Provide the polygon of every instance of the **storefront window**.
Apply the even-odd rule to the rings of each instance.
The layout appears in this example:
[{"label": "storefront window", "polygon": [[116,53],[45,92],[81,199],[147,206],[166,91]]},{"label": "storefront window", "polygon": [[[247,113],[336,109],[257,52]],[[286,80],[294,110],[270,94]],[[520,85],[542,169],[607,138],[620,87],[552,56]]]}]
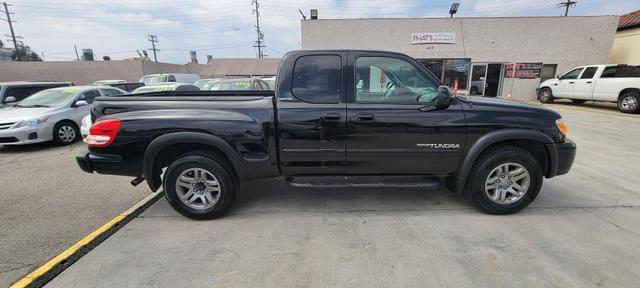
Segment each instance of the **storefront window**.
[{"label": "storefront window", "polygon": [[467,90],[467,85],[469,72],[470,60],[468,59],[445,59],[444,63],[443,84],[450,87],[454,87],[454,81],[458,79],[458,90]]}]

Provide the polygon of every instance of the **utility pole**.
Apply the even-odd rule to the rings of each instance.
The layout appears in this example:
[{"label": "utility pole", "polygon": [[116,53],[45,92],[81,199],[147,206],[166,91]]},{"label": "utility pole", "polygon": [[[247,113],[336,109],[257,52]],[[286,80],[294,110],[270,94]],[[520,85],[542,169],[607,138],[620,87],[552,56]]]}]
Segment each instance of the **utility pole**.
[{"label": "utility pole", "polygon": [[569,10],[570,6],[575,6],[577,2],[578,1],[567,0],[566,2],[562,2],[557,4],[557,7],[565,7],[565,11],[564,16],[567,17],[568,15]]},{"label": "utility pole", "polygon": [[80,61],[80,58],[78,52],[77,47],[78,46],[74,45],[75,52],[77,60],[78,61]]},{"label": "utility pole", "polygon": [[258,0],[252,0],[252,5],[255,5],[255,10],[254,8],[253,12],[256,16],[256,27],[257,37],[256,46],[253,46],[258,48],[258,58],[263,58],[264,56],[263,51],[262,53],[262,48],[266,46],[263,45],[263,36],[264,36],[260,29],[259,18],[260,15],[259,10],[259,5]]},{"label": "utility pole", "polygon": [[12,24],[12,23],[16,21],[12,21],[10,15],[15,13],[10,13],[8,7],[8,6],[12,6],[3,1],[4,11],[7,19],[2,19],[8,22],[14,47],[14,52],[17,61],[20,61],[20,56],[18,46],[16,39],[16,38]]},{"label": "utility pole", "polygon": [[148,40],[151,42],[152,46],[151,50],[153,51],[154,57],[154,62],[158,63],[157,58],[156,51],[158,51],[160,50],[156,48],[156,44],[158,44],[158,36],[156,35],[148,35]]}]

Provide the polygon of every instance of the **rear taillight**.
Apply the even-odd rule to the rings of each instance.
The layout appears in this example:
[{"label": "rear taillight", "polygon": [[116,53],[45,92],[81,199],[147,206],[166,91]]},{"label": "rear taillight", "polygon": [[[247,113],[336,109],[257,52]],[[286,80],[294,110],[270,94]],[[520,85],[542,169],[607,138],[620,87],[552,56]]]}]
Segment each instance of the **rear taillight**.
[{"label": "rear taillight", "polygon": [[91,126],[89,130],[89,134],[85,140],[89,147],[105,147],[110,145],[114,140],[119,130],[120,126],[120,119],[106,119],[98,121]]}]

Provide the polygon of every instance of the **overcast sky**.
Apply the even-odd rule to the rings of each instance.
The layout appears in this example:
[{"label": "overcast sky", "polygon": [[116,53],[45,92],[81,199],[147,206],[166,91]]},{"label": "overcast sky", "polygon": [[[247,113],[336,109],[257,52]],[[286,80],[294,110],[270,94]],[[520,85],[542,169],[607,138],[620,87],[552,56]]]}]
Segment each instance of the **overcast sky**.
[{"label": "overcast sky", "polygon": [[[74,44],[80,49],[92,48],[98,59],[107,54],[113,59],[137,57],[136,50],[147,49],[151,46],[147,39],[147,34],[157,34],[159,39],[158,61],[174,63],[185,63],[189,61],[188,50],[197,50],[199,62],[204,63],[207,53],[216,57],[256,57],[256,50],[253,46],[256,39],[255,16],[252,12],[251,0],[113,0],[7,0],[10,4],[16,34],[22,36],[24,43],[38,53],[43,52],[47,61],[75,59]],[[260,21],[268,57],[281,57],[284,52],[300,48],[300,8],[308,17],[310,8],[319,9],[319,18],[415,17],[448,17],[449,7],[453,1],[401,0],[348,0],[343,1],[323,0],[260,0]],[[462,0],[457,16],[559,16],[565,11],[555,5],[562,0]],[[640,9],[640,0],[578,0],[577,5],[570,10],[570,15],[619,15]],[[12,45],[3,34],[9,34],[8,25],[0,20],[0,35],[6,46]]]}]

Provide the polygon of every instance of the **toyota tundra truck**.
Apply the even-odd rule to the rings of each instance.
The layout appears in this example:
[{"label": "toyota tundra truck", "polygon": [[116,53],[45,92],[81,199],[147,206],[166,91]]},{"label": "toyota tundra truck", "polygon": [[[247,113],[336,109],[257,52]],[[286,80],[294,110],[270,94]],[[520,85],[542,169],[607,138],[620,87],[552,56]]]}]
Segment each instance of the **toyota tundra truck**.
[{"label": "toyota tundra truck", "polygon": [[292,186],[333,189],[375,187],[433,189],[443,186],[454,192],[467,194],[480,209],[492,214],[510,214],[527,207],[539,193],[544,179],[568,173],[575,157],[576,145],[567,138],[567,126],[558,113],[540,106],[505,100],[457,96],[415,60],[403,54],[378,51],[343,50],[305,50],[286,53],[280,64],[274,91],[169,91],[124,96],[97,98],[92,108],[92,125],[86,141],[89,151],[75,158],[84,172],[132,176],[134,186],[145,180],[153,192],[162,187],[167,200],[176,211],[190,218],[207,219],[219,217],[230,207],[241,183],[247,180],[282,176]]}]

